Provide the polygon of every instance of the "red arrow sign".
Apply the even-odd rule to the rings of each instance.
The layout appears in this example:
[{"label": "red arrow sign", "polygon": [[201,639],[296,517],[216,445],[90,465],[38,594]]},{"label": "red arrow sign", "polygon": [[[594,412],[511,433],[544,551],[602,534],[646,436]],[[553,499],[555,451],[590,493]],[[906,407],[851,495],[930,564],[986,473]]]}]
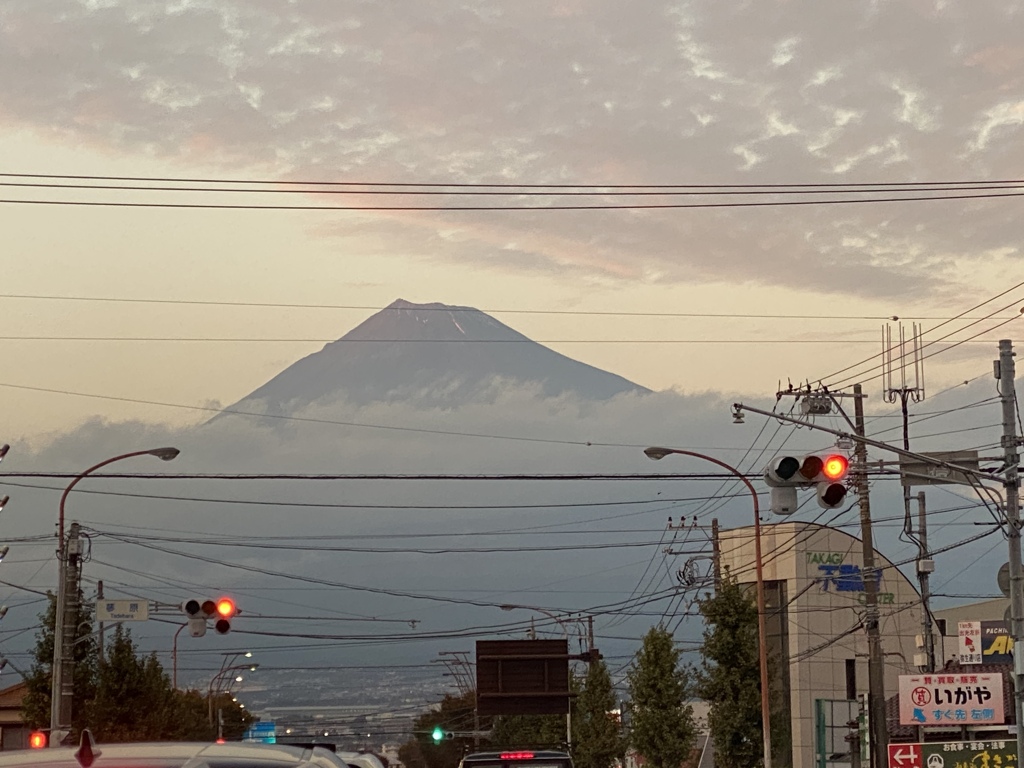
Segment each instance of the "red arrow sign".
[{"label": "red arrow sign", "polygon": [[909,744],[888,744],[888,762],[889,768],[922,768],[921,748],[920,744],[913,743]]}]

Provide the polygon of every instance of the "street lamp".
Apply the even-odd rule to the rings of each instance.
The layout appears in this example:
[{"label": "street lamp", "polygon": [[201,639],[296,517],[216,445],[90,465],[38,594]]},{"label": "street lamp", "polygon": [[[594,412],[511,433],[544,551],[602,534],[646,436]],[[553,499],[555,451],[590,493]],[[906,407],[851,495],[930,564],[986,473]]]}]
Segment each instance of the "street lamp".
[{"label": "street lamp", "polygon": [[[60,498],[57,530],[58,544],[57,551],[58,577],[54,627],[54,652],[51,673],[51,698],[50,747],[57,747],[70,730],[71,724],[73,685],[73,653],[72,642],[74,618],[67,609],[69,587],[76,588],[77,580],[72,584],[73,569],[69,568],[69,560],[64,538],[65,524],[65,503],[70,492],[80,481],[98,469],[118,461],[139,456],[150,455],[165,461],[173,460],[180,452],[177,448],[164,447],[154,449],[130,452],[110,458],[90,467],[76,476],[64,490]],[[0,447],[0,459],[4,452]]]},{"label": "street lamp", "polygon": [[[214,698],[222,693],[221,684],[231,673],[235,673],[234,682],[242,682],[243,678],[238,672],[242,670],[247,670],[251,672],[256,671],[259,667],[259,663],[250,663],[224,667],[214,675],[210,682],[208,690],[208,719],[212,727],[214,719],[213,714],[214,708],[213,704]],[[232,701],[237,701],[236,697],[232,697]],[[230,684],[227,691],[230,692]]]},{"label": "street lamp", "polygon": [[[545,609],[534,606],[529,606],[509,604],[504,604],[499,607],[504,611],[510,611],[518,609],[536,611],[544,614],[556,622],[561,627],[568,646],[568,631],[565,622],[553,613]],[[566,714],[566,742],[567,750],[571,751],[572,742],[571,727],[571,701]],[[536,639],[536,634],[531,617],[531,639]]]},{"label": "street lamp", "polygon": [[702,459],[715,464],[730,472],[743,482],[751,493],[753,504],[756,584],[756,595],[758,622],[759,655],[763,744],[763,768],[771,768],[770,700],[767,655],[767,639],[765,597],[761,543],[760,512],[757,491],[748,479],[736,468],[720,460],[702,453],[686,450],[661,447],[648,447],[643,451],[651,460],[659,460],[671,454],[677,454]]}]

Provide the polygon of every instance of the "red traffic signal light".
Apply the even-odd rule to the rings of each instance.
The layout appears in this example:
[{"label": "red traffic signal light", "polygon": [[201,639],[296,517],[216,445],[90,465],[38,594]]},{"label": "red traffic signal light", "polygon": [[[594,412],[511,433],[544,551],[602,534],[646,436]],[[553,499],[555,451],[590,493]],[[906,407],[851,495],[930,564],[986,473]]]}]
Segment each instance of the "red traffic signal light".
[{"label": "red traffic signal light", "polygon": [[36,749],[45,748],[47,745],[47,734],[42,731],[32,731],[29,736],[29,748]]},{"label": "red traffic signal light", "polygon": [[822,472],[828,480],[838,480],[846,476],[849,464],[848,459],[844,456],[836,454],[826,457],[823,463]]},{"label": "red traffic signal light", "polygon": [[222,597],[216,601],[216,613],[223,618],[229,618],[235,615],[236,609],[234,601],[227,597]]}]

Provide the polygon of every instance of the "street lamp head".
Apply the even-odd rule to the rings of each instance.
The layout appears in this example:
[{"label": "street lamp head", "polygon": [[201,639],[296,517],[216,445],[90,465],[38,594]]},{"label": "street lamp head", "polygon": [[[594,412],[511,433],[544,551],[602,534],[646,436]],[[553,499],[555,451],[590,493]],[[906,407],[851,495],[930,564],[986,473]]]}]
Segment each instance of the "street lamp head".
[{"label": "street lamp head", "polygon": [[155,456],[160,459],[166,461],[172,460],[178,456],[180,452],[179,449],[172,447],[162,447],[164,448],[159,448],[148,451],[148,454]]},{"label": "street lamp head", "polygon": [[0,499],[0,510],[1,510],[6,506],[10,499],[11,498],[7,495],[6,495],[1,498]]},{"label": "street lamp head", "polygon": [[7,614],[8,610],[8,606],[4,605],[0,607],[0,619],[1,619]]},{"label": "street lamp head", "polygon": [[6,456],[10,448],[9,444],[3,444],[0,448],[0,462]]},{"label": "street lamp head", "polygon": [[244,678],[240,675],[239,675],[235,677],[235,681],[238,682],[242,682]]},{"label": "street lamp head", "polygon": [[0,562],[4,561],[3,560],[9,552],[9,546],[7,545],[2,546],[4,547],[0,547]]},{"label": "street lamp head", "polygon": [[244,653],[244,656],[247,658],[251,658],[253,655],[251,651],[248,651]]},{"label": "street lamp head", "polygon": [[649,458],[653,460],[660,460],[675,452],[673,449],[661,447],[649,447],[644,450],[644,454]]},{"label": "street lamp head", "polygon": [[254,672],[258,669],[259,665],[260,664],[254,664],[249,667],[249,672]]},{"label": "street lamp head", "polygon": [[518,607],[517,606],[509,604],[502,604],[501,606],[500,604],[500,609],[504,611],[510,611],[514,610]]}]

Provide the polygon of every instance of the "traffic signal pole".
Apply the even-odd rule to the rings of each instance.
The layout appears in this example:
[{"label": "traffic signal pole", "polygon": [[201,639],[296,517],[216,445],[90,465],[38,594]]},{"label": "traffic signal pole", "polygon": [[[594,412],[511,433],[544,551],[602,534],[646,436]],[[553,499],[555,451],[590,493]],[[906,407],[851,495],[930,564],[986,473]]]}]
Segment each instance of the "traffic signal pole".
[{"label": "traffic signal pole", "polygon": [[[1021,440],[1016,433],[1015,356],[1011,340],[999,340],[999,359],[995,364],[994,371],[1001,403],[1003,432],[1001,443],[1004,449],[1004,474],[1005,512],[1009,550],[1008,562],[1009,566],[1011,631],[1015,648],[1024,648],[1024,574],[1022,574],[1021,529],[1019,498],[1018,448]],[[1024,654],[1014,653],[1014,692],[1016,735],[1018,755],[1024,755]]]}]

